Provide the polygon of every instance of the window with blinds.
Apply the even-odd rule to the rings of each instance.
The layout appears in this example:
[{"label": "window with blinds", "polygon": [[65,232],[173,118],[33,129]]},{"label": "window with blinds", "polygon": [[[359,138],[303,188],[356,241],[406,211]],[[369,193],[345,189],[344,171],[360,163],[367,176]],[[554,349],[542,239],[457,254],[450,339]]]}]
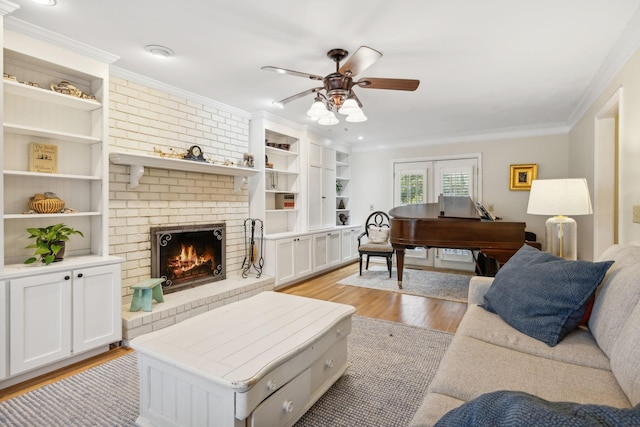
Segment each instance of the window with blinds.
[{"label": "window with blinds", "polygon": [[449,172],[443,171],[442,176],[442,193],[446,196],[470,196],[470,188],[471,178],[469,172]]},{"label": "window with blinds", "polygon": [[410,204],[423,203],[425,200],[424,187],[425,189],[424,174],[420,174],[402,173],[400,176],[400,204]]}]

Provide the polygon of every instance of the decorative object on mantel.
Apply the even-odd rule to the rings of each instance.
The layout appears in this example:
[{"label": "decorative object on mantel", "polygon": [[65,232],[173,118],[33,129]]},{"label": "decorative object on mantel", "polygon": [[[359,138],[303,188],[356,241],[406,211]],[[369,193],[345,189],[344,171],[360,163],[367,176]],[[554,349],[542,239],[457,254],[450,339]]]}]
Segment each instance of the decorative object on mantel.
[{"label": "decorative object on mantel", "polygon": [[349,218],[349,216],[343,213],[340,213],[339,216],[339,218],[342,223],[342,225],[346,225],[347,222]]},{"label": "decorative object on mantel", "polygon": [[187,160],[198,161],[202,161],[202,162],[206,161],[204,157],[202,149],[198,145],[194,145],[189,148],[187,152],[183,157],[183,159]]},{"label": "decorative object on mantel", "polygon": [[250,153],[244,153],[243,156],[243,166],[252,168],[255,166],[255,162],[254,155]]},{"label": "decorative object on mantel", "polygon": [[35,249],[34,255],[23,262],[26,264],[31,264],[39,259],[46,265],[63,260],[65,244],[69,239],[69,235],[77,234],[84,237],[83,232],[61,223],[42,228],[26,228],[30,235],[29,238],[35,238],[36,242],[25,247],[29,249]]},{"label": "decorative object on mantel", "polygon": [[50,192],[43,193],[37,193],[29,199],[28,208],[36,213],[46,214],[55,213],[61,213],[65,206],[65,202],[61,199],[54,193]]},{"label": "decorative object on mantel", "polygon": [[91,100],[96,100],[96,97],[93,95],[85,93],[75,87],[66,81],[62,81],[57,84],[51,83],[50,86],[51,90],[61,94],[72,96],[79,98]]},{"label": "decorative object on mantel", "polygon": [[[249,275],[252,267],[256,270],[256,278],[260,278],[264,263],[263,253],[264,231],[264,225],[262,220],[255,218],[247,218],[244,222],[245,254],[242,266],[242,277],[246,279]],[[259,224],[259,240],[260,244],[259,257],[256,261],[258,255],[255,241],[256,227]],[[250,224],[250,235],[248,235],[248,227]]]},{"label": "decorative object on mantel", "polygon": [[167,153],[156,147],[154,147],[154,152],[158,153],[161,156],[159,157],[168,158],[183,159],[186,154],[186,152],[178,152],[173,150],[173,148],[169,148],[169,152]]}]

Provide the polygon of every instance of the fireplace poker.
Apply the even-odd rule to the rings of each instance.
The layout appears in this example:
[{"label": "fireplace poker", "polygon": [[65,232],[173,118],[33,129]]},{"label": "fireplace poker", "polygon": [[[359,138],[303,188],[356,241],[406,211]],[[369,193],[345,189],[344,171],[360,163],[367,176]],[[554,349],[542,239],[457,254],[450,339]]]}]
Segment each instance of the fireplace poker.
[{"label": "fireplace poker", "polygon": [[[263,246],[264,242],[263,235],[264,230],[263,221],[259,219],[247,218],[244,222],[245,244],[245,255],[242,266],[242,278],[248,278],[252,266],[256,271],[256,279],[261,276],[264,263],[263,252]],[[255,242],[256,223],[259,223],[260,229],[260,248],[259,259],[256,261],[256,254],[257,250]],[[247,235],[249,223],[250,225],[250,237]]]}]

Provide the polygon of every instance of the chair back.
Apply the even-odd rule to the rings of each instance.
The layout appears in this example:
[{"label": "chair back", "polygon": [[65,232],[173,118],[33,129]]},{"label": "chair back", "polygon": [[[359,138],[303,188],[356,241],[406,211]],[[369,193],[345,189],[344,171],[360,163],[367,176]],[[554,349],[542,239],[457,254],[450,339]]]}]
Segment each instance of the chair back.
[{"label": "chair back", "polygon": [[[376,234],[376,237],[379,236],[381,230],[387,237],[387,242],[390,231],[390,220],[388,214],[382,211],[375,211],[369,215],[366,221],[365,226],[365,232],[368,238],[371,238],[370,233]],[[380,241],[375,243],[381,243]]]}]

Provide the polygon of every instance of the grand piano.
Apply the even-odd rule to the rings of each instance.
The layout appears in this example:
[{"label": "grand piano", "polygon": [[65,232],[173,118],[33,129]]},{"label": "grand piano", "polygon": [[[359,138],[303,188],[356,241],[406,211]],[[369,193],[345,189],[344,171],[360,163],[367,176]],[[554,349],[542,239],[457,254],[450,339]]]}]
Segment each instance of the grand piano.
[{"label": "grand piano", "polygon": [[525,242],[525,222],[494,221],[482,219],[474,202],[468,197],[445,197],[440,195],[437,203],[413,204],[395,207],[389,211],[390,221],[390,241],[396,252],[398,282],[401,287],[403,273],[405,250],[418,247],[433,248],[450,248],[471,250],[477,263],[476,252],[480,252],[501,262],[508,260]]}]

